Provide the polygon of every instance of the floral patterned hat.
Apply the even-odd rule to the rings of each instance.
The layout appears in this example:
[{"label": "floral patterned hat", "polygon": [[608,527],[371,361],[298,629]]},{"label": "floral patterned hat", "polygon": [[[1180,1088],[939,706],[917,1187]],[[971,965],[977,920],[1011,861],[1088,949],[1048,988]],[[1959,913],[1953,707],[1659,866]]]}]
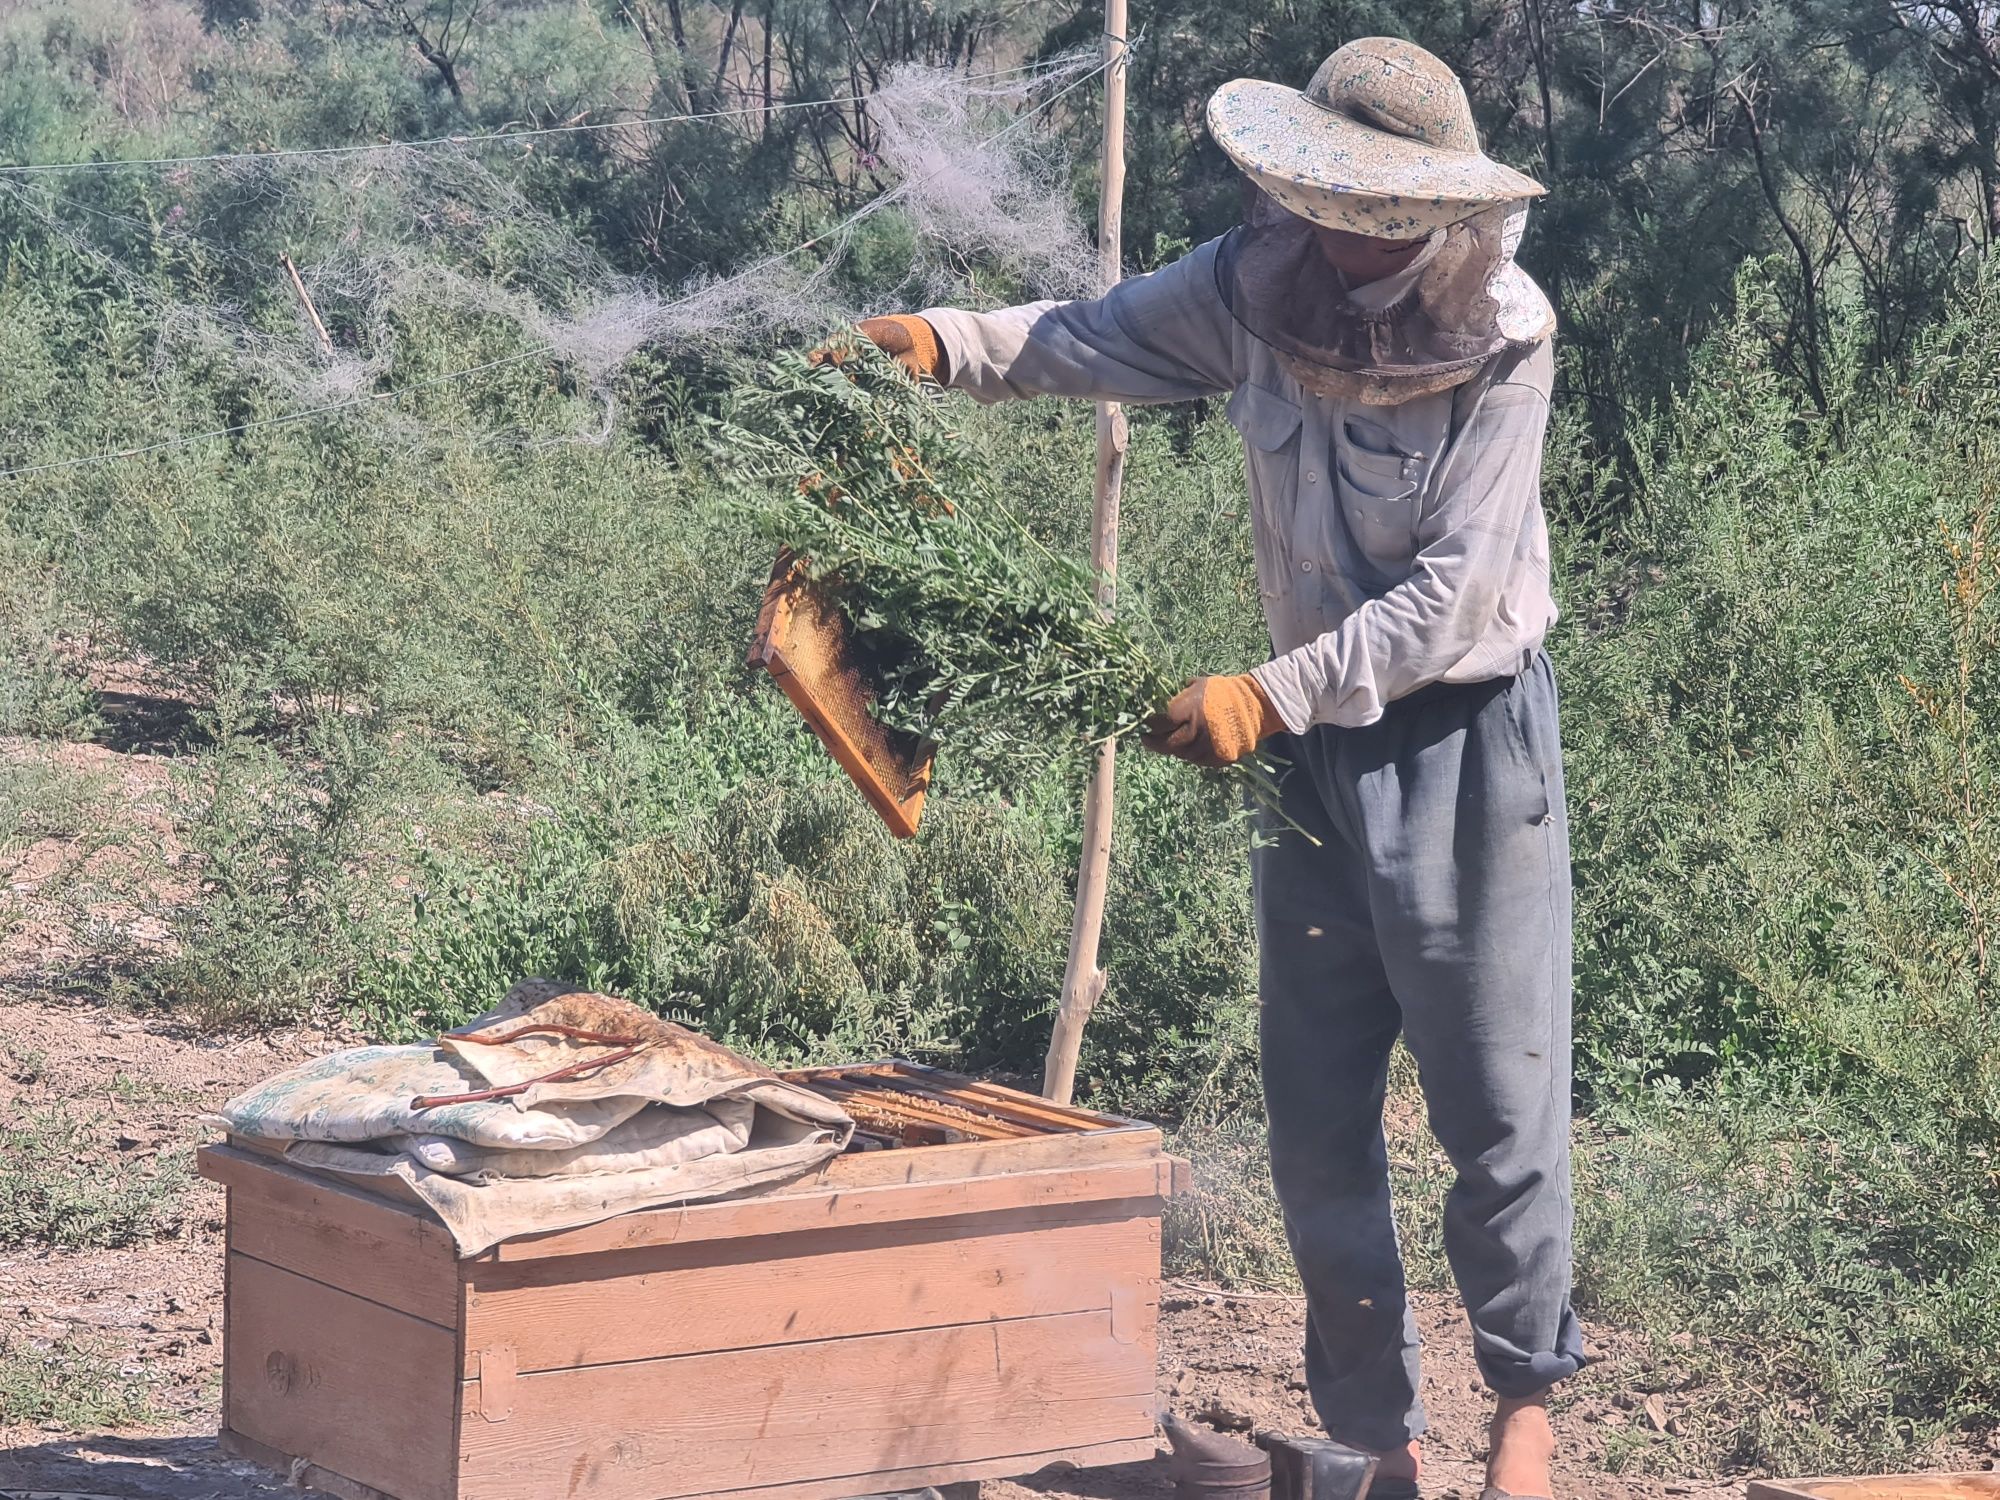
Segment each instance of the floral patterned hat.
[{"label": "floral patterned hat", "polygon": [[1482,154],[1466,94],[1456,75],[1439,58],[1404,40],[1376,37],[1352,41],[1327,57],[1303,91],[1260,80],[1240,79],[1221,86],[1208,102],[1209,132],[1240,169],[1285,210],[1323,226],[1389,239],[1419,239],[1498,204],[1528,199],[1545,192],[1534,180]]}]

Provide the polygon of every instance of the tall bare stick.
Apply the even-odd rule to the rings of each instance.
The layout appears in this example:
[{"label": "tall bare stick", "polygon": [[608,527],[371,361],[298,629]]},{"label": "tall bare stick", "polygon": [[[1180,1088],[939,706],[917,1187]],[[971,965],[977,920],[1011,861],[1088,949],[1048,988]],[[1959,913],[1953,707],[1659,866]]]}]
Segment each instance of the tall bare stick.
[{"label": "tall bare stick", "polygon": [[[1043,1091],[1047,1099],[1066,1104],[1071,1101],[1085,1023],[1105,988],[1106,977],[1098,961],[1110,857],[1116,742],[1102,747],[1085,798],[1082,855],[1064,984],[1045,1064]],[[1122,199],[1124,186],[1127,0],[1105,0],[1104,43],[1106,62],[1098,238],[1100,281],[1106,291],[1120,279],[1122,259]],[[1097,409],[1097,445],[1093,511],[1092,561],[1099,574],[1098,599],[1108,613],[1114,604],[1119,505],[1127,437],[1126,417],[1117,403],[1102,402]]]},{"label": "tall bare stick", "polygon": [[333,353],[333,344],[295,264],[288,253],[281,253],[280,261],[289,278],[296,295],[316,334],[324,355],[330,358]]}]

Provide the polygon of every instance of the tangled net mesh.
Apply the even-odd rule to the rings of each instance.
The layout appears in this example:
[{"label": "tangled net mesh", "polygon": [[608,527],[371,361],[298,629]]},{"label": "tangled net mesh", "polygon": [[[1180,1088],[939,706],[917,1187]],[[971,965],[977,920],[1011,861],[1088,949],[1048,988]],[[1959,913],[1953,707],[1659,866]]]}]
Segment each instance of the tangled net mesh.
[{"label": "tangled net mesh", "polygon": [[[272,411],[349,407],[387,425],[411,420],[375,395],[480,371],[476,357],[448,369],[414,353],[410,329],[445,318],[481,330],[476,345],[494,364],[541,358],[606,403],[605,417],[565,436],[583,442],[609,436],[611,381],[639,351],[766,349],[878,309],[977,296],[973,268],[1050,297],[1088,292],[1095,274],[1091,248],[1068,198],[1068,157],[1040,109],[1099,70],[1094,55],[1080,51],[1005,77],[978,79],[919,65],[897,66],[865,101],[885,193],[797,246],[751,255],[735,270],[694,276],[673,287],[619,270],[583,233],[534,201],[520,169],[531,148],[504,139],[375,146],[318,154],[271,154],[45,175],[0,176],[0,198],[149,314],[155,378],[181,370],[228,371],[264,394]],[[884,285],[880,255],[871,258],[872,306],[863,307],[840,271],[871,219],[899,216],[909,261],[895,285]],[[614,156],[636,164],[646,141],[628,126],[612,136]],[[718,120],[672,126],[681,132],[741,127]]]}]

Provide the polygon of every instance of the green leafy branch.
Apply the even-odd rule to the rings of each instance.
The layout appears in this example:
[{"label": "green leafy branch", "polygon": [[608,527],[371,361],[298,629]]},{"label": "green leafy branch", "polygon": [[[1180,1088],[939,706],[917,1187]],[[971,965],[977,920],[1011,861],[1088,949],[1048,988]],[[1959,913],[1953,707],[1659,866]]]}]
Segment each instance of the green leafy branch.
[{"label": "green leafy branch", "polygon": [[[1033,536],[1006,505],[986,465],[945,421],[942,402],[864,340],[845,335],[828,346],[826,357],[785,354],[739,391],[732,418],[719,427],[720,448],[761,532],[801,558],[813,579],[843,607],[876,681],[881,720],[935,743],[950,755],[954,775],[1006,789],[1058,760],[1137,733],[1159,712],[1180,685],[1141,638],[1147,623],[1137,615],[1108,616],[1096,601],[1097,576],[1083,560],[1057,555]],[[1218,773],[1265,806],[1276,806],[1276,779],[1270,767],[1253,759]]]}]

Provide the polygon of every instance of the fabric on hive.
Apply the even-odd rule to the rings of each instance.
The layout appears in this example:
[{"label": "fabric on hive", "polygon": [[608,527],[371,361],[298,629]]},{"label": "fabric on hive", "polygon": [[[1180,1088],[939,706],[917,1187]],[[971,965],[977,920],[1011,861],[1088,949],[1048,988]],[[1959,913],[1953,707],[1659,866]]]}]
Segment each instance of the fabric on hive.
[{"label": "fabric on hive", "polygon": [[430,1209],[447,1227],[461,1256],[469,1256],[518,1236],[578,1227],[640,1210],[738,1195],[786,1182],[824,1163],[843,1149],[847,1135],[761,1112],[756,1142],[752,1149],[694,1159],[666,1166],[549,1177],[468,1179],[433,1171],[407,1152],[371,1151],[357,1146],[302,1141],[289,1146],[284,1159],[291,1164],[340,1176],[365,1187],[395,1182]]},{"label": "fabric on hive", "polygon": [[313,1140],[354,1143],[416,1133],[453,1137],[487,1147],[528,1149],[570,1147],[593,1141],[637,1113],[647,1102],[644,1096],[622,1094],[565,1100],[550,1108],[525,1111],[510,1099],[446,1105],[421,1112],[410,1108],[413,1097],[463,1093],[488,1088],[486,1077],[450,1052],[426,1043],[346,1049],[287,1069],[230,1100],[210,1120],[231,1132],[267,1140]]},{"label": "fabric on hive", "polygon": [[[643,1208],[740,1193],[799,1175],[844,1150],[854,1126],[839,1106],[723,1046],[621,999],[534,979],[515,986],[497,1008],[435,1044],[349,1049],[284,1072],[233,1099],[208,1120],[237,1136],[284,1144],[286,1162],[368,1183],[394,1182],[439,1215],[464,1255],[517,1235],[572,1227]],[[472,1041],[532,1027],[562,1026],[636,1043],[637,1053],[559,1082],[539,1083],[506,1098],[417,1109],[413,1097],[512,1086],[583,1060],[615,1056],[619,1047],[548,1034],[523,1036],[499,1045]]]},{"label": "fabric on hive", "polygon": [[463,1177],[543,1177],[670,1166],[694,1158],[741,1151],[749,1142],[758,1107],[749,1099],[717,1099],[698,1109],[652,1104],[592,1142],[563,1149],[513,1149],[482,1146],[444,1135],[415,1135],[405,1138],[404,1148],[430,1170]]}]

